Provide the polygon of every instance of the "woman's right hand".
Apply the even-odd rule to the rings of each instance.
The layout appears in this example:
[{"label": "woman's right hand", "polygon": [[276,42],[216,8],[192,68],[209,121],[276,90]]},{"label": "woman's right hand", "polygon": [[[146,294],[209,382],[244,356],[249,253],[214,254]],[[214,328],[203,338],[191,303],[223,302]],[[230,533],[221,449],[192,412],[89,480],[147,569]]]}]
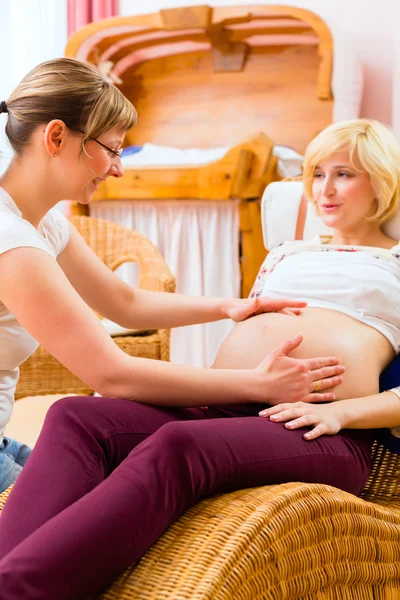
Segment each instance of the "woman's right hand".
[{"label": "woman's right hand", "polygon": [[273,405],[281,403],[304,402],[328,402],[335,399],[335,394],[331,392],[323,392],[343,382],[342,374],[346,370],[337,357],[323,357],[308,359],[295,359],[288,355],[301,344],[304,336],[300,335],[283,343],[266,357],[255,369],[266,377],[263,382],[264,388],[263,392],[264,397],[261,401]]}]

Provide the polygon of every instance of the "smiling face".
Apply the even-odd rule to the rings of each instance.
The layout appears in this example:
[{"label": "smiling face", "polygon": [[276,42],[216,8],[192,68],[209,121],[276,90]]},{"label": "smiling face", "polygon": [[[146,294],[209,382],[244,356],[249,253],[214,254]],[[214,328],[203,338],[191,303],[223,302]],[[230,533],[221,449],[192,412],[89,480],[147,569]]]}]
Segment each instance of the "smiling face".
[{"label": "smiling face", "polygon": [[362,169],[361,165],[356,157],[351,161],[349,152],[345,149],[332,154],[327,158],[319,161],[314,170],[314,176],[312,188],[313,195],[320,215],[325,224],[329,227],[345,231],[355,230],[365,225],[365,217],[370,216],[376,208],[376,195],[370,181],[369,174]]},{"label": "smiling face", "polygon": [[81,146],[82,136],[79,137],[74,134],[74,146],[71,150],[73,153],[70,163],[75,163],[74,173],[72,177],[76,191],[73,196],[75,200],[82,204],[88,204],[91,200],[93,194],[101,183],[111,176],[116,177],[122,177],[124,171],[119,157],[114,154],[103,146],[107,146],[110,150],[119,151],[122,145],[125,133],[119,127],[114,127],[97,138],[98,142],[90,139],[85,142],[85,152],[83,152]]}]

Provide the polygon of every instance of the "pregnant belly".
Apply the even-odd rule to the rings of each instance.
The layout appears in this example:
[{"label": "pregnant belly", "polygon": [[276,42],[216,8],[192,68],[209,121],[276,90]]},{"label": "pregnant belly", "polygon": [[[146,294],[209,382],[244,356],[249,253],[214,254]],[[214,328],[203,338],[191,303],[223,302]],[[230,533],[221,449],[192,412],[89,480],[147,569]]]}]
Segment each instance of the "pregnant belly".
[{"label": "pregnant belly", "polygon": [[268,313],[256,316],[237,325],[224,341],[219,350],[213,368],[225,368],[250,369],[255,367],[273,350],[283,342],[301,333],[304,337],[303,342],[291,355],[295,358],[310,358],[328,356],[336,356],[346,368],[343,384],[332,389],[338,399],[362,396],[377,393],[379,389],[379,375],[394,357],[394,351],[388,340],[376,330],[346,315],[332,310],[315,308],[305,308],[300,316],[277,313]]}]

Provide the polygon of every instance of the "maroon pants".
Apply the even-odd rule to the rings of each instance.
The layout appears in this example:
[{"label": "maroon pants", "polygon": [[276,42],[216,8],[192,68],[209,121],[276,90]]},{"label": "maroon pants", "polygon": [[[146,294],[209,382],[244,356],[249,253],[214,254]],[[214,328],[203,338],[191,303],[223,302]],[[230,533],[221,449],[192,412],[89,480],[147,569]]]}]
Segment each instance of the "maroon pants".
[{"label": "maroon pants", "polygon": [[282,482],[295,481],[326,483],[358,495],[369,474],[370,435],[366,432],[346,431],[309,442],[302,438],[304,431],[288,431],[284,426],[256,416],[262,406],[250,405],[203,410],[162,408],[106,398],[78,397],[62,399],[50,408],[40,437],[12,492],[0,519],[0,600],[82,599],[99,591],[142,555],[173,521],[200,498],[218,492]]}]

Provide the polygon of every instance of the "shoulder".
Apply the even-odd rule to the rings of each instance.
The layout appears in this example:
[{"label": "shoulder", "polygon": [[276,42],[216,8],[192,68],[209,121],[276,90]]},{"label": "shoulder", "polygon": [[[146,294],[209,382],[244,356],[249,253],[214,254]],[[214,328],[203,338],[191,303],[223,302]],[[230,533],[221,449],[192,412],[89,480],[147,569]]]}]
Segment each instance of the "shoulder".
[{"label": "shoulder", "polygon": [[52,208],[45,216],[42,220],[41,223],[43,229],[47,240],[52,246],[57,256],[63,251],[68,243],[70,230],[69,226],[69,222],[65,215],[61,211],[56,208]]},{"label": "shoulder", "polygon": [[15,248],[28,246],[39,248],[48,252],[48,249],[44,240],[31,224],[10,211],[0,211],[0,252],[1,254]]}]

